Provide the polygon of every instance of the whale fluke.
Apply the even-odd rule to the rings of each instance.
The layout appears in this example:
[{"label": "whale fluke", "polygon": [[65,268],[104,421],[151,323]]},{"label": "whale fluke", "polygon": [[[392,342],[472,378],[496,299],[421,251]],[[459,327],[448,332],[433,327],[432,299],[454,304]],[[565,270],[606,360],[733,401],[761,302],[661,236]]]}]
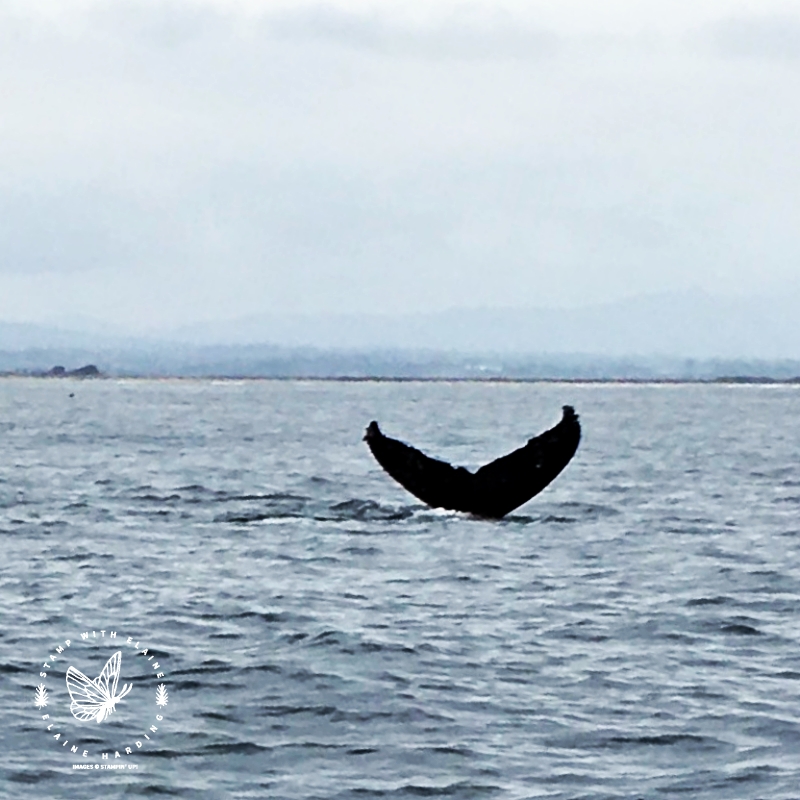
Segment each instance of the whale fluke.
[{"label": "whale fluke", "polygon": [[376,421],[370,422],[364,437],[373,455],[386,472],[406,489],[429,506],[465,512],[488,518],[501,518],[539,493],[566,467],[576,451],[580,440],[581,430],[577,415],[571,406],[564,406],[562,419],[556,426],[529,440],[526,445],[483,466],[473,473],[463,467],[454,467],[446,462],[432,458],[413,447],[383,434]]}]

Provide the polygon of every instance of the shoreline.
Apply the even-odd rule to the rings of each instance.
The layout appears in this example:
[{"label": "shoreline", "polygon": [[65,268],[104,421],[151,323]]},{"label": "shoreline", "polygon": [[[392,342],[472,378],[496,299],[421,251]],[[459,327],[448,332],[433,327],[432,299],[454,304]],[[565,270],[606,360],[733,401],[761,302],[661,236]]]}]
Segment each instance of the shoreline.
[{"label": "shoreline", "polygon": [[475,383],[498,384],[558,384],[597,385],[726,385],[749,386],[800,386],[800,376],[784,379],[761,376],[736,376],[712,378],[659,378],[651,377],[633,378],[530,377],[493,376],[489,377],[465,376],[330,376],[308,375],[246,375],[224,374],[194,375],[168,374],[164,375],[130,374],[102,374],[90,376],[67,375],[55,376],[44,373],[0,372],[0,379],[25,379],[78,382],[93,381],[198,381],[241,382],[245,381],[371,383]]}]

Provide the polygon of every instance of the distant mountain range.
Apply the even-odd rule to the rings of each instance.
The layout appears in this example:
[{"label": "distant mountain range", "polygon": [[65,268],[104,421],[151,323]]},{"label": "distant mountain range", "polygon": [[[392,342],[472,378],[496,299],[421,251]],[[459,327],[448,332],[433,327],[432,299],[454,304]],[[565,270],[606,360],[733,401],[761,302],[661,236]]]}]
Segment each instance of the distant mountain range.
[{"label": "distant mountain range", "polygon": [[269,343],[285,346],[306,346],[366,350],[392,348],[477,352],[544,354],[588,353],[613,357],[657,355],[690,358],[800,358],[800,326],[797,322],[800,297],[762,298],[727,300],[695,292],[644,296],[606,304],[570,309],[539,308],[455,309],[435,313],[391,316],[369,315],[266,315],[178,328],[168,334],[171,339],[193,344],[242,344]]},{"label": "distant mountain range", "polygon": [[646,296],[576,309],[453,309],[435,313],[388,316],[374,315],[264,315],[181,327],[146,337],[131,335],[93,321],[69,327],[51,327],[32,324],[0,323],[0,370],[48,370],[57,363],[73,369],[89,362],[119,374],[285,374],[379,376],[503,375],[525,377],[717,377],[721,374],[773,374],[785,378],[800,373],[800,325],[796,320],[800,297],[724,299],[698,292]]}]

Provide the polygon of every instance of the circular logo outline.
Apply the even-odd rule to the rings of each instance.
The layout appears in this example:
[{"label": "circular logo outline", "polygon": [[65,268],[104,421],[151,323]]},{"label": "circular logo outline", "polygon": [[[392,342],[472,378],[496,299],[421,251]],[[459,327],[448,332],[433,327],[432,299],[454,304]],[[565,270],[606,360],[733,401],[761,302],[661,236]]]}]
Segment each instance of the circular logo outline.
[{"label": "circular logo outline", "polygon": [[[100,629],[81,632],[78,637],[64,639],[53,648],[39,671],[33,699],[43,731],[71,756],[83,760],[71,766],[76,770],[138,769],[138,765],[127,760],[158,739],[170,699],[166,669],[162,663],[164,659],[135,637],[120,635],[116,630]],[[133,659],[140,670],[144,670],[144,681],[156,683],[151,701],[157,710],[151,716],[139,706],[136,723],[145,719],[142,732],[122,744],[103,746],[95,752],[89,751],[97,745],[82,741],[90,731],[95,735],[100,729],[96,725],[105,723],[118,711],[117,703],[128,699],[135,684],[124,684],[120,690],[118,684],[123,661],[128,662],[126,656]],[[115,649],[96,678],[92,678],[92,669],[86,674],[71,662],[76,662],[75,644],[90,643]],[[76,734],[70,725],[90,726]],[[66,704],[70,713],[63,712],[64,720],[60,719],[61,709]],[[137,704],[145,702],[140,691]]]}]

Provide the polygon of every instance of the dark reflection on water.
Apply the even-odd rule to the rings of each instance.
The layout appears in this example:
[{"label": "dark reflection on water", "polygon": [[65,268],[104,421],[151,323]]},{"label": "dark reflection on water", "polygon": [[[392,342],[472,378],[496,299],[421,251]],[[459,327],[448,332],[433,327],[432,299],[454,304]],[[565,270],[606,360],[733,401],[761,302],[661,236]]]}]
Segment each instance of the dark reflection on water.
[{"label": "dark reflection on water", "polygon": [[[4,557],[0,570],[0,677],[3,689],[1,797],[113,797],[158,795],[212,798],[470,798],[797,797],[800,775],[799,552],[800,420],[797,388],[750,387],[272,382],[68,382],[0,380],[0,536]],[[43,728],[32,698],[41,661],[63,638],[103,627],[145,639],[167,665],[171,703],[159,736],[137,753],[138,773],[78,773]],[[580,413],[585,436],[574,462],[546,492],[498,523],[422,507],[380,471],[360,438],[373,417],[391,434],[468,468],[508,451],[557,421],[567,402]],[[121,702],[108,726],[87,731],[85,739],[128,726],[131,706]]]}]

